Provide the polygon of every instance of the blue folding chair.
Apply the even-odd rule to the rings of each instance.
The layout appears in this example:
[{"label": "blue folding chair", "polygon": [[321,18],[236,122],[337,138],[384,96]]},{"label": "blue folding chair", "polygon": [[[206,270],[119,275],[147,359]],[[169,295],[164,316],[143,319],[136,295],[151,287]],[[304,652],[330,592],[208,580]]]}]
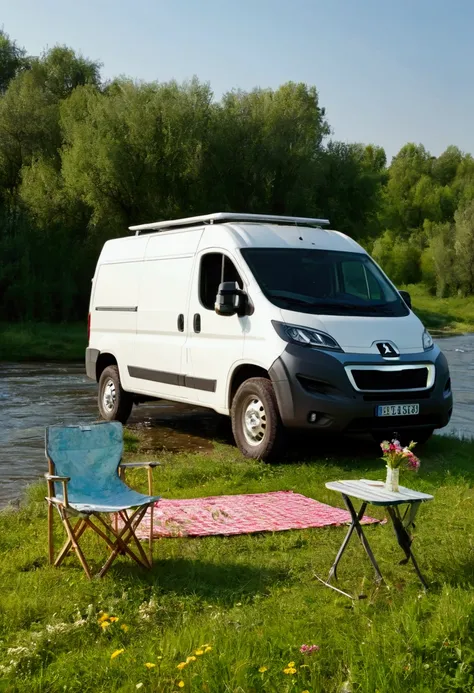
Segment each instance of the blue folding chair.
[{"label": "blue folding chair", "polygon": [[[50,563],[59,566],[71,550],[75,552],[90,580],[91,571],[79,543],[80,538],[88,528],[104,539],[110,550],[110,555],[98,574],[101,578],[107,572],[119,554],[126,554],[143,567],[152,568],[153,506],[160,497],[152,495],[152,470],[158,463],[138,462],[125,464],[121,462],[123,451],[123,430],[120,422],[102,422],[88,425],[62,426],[52,426],[46,429],[46,455],[50,472],[46,476],[48,487],[48,535]],[[124,471],[131,467],[148,468],[148,496],[138,492],[126,485]],[[54,559],[53,515],[55,507],[58,511],[68,538],[58,555]],[[150,544],[150,557],[148,558],[136,535],[136,530],[149,507],[151,515],[149,540]],[[74,525],[70,520],[74,517],[78,518]],[[133,541],[135,545],[133,550],[129,544]]]}]

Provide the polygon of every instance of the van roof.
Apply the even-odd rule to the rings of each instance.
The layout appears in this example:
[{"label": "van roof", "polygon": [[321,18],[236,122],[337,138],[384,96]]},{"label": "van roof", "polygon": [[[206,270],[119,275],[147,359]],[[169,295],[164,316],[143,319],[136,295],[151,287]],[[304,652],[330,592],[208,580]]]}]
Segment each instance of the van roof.
[{"label": "van roof", "polygon": [[205,224],[224,223],[228,222],[265,223],[304,226],[317,226],[315,227],[328,226],[330,222],[328,219],[258,214],[252,214],[225,212],[219,212],[210,214],[166,221],[154,222],[146,224],[130,226],[129,229],[139,235],[152,232],[165,231],[169,229],[187,228],[194,225],[199,226]]}]

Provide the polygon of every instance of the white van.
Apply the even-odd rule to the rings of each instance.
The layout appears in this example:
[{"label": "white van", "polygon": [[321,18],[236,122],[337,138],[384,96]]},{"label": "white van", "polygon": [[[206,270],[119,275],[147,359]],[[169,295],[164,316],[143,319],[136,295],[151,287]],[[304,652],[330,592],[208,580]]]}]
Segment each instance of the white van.
[{"label": "white van", "polygon": [[325,229],[328,220],[231,213],[215,214],[130,227],[135,235],[106,242],[101,253],[92,283],[89,319],[89,345],[86,351],[86,374],[99,383],[99,410],[103,419],[126,421],[134,404],[155,397],[207,407],[231,417],[235,440],[244,456],[267,460],[279,452],[283,427],[309,429],[315,432],[368,432],[379,438],[397,433],[402,439],[426,440],[435,429],[447,425],[452,411],[452,392],[447,361],[410,307],[409,295],[397,290],[360,245],[340,232]]}]

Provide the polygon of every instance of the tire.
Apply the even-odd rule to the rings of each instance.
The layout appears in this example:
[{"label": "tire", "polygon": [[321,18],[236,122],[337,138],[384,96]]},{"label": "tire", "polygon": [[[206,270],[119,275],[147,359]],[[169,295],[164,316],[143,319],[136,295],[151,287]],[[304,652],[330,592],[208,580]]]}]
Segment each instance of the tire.
[{"label": "tire", "polygon": [[131,412],[133,404],[133,396],[122,389],[118,368],[116,365],[106,367],[99,378],[98,405],[101,418],[107,421],[119,421],[124,425],[127,421]]},{"label": "tire", "polygon": [[238,389],[233,399],[231,413],[232,429],[236,445],[245,457],[265,461],[271,461],[282,452],[284,445],[283,428],[273,387],[268,379],[255,377],[248,379]]},{"label": "tire", "polygon": [[[406,430],[396,434],[398,439],[403,446],[408,445],[411,441],[415,441],[418,446],[424,445],[431,437],[433,435],[434,429],[430,428],[422,428],[418,429]],[[395,437],[394,433],[386,432],[373,432],[372,436],[377,443],[380,443],[384,440],[390,440]]]}]

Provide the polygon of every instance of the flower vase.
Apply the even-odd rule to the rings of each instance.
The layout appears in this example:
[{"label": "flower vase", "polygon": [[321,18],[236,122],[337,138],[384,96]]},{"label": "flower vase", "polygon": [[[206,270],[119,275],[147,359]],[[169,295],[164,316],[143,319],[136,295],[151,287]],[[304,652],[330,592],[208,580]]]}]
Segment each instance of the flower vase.
[{"label": "flower vase", "polygon": [[385,490],[392,492],[399,492],[399,468],[393,468],[388,466],[386,467],[387,471],[385,485]]}]

